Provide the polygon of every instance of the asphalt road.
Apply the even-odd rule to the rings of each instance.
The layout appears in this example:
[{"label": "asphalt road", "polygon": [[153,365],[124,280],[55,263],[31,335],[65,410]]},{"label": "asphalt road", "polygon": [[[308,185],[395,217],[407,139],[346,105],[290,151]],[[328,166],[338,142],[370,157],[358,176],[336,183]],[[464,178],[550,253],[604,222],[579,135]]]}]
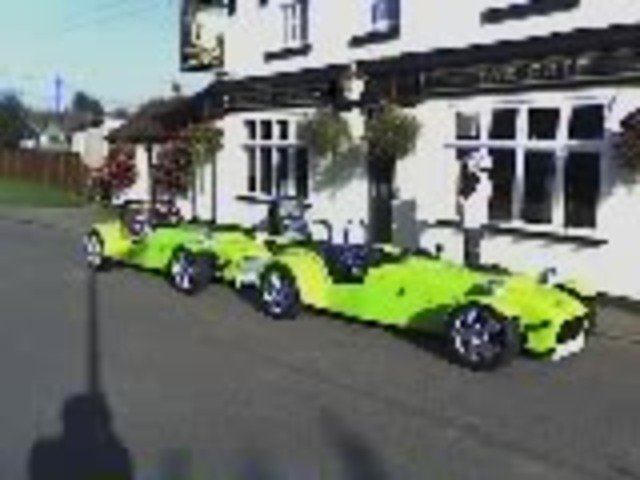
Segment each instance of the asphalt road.
[{"label": "asphalt road", "polygon": [[640,478],[640,345],[595,337],[586,352],[558,364],[522,359],[509,368],[492,374],[473,374],[448,363],[434,348],[426,348],[379,329],[311,314],[292,322],[273,322],[256,313],[230,290],[216,285],[197,298],[186,298],[171,290],[161,278],[121,268],[98,276],[96,316],[89,315],[87,278],[76,239],[68,233],[0,220],[0,376],[2,383],[0,418],[0,479],[26,479],[31,450],[36,442],[61,433],[61,408],[69,398],[86,391],[91,361],[88,352],[90,319],[98,324],[98,365],[116,436],[132,457],[136,480],[326,480],[573,479]]}]

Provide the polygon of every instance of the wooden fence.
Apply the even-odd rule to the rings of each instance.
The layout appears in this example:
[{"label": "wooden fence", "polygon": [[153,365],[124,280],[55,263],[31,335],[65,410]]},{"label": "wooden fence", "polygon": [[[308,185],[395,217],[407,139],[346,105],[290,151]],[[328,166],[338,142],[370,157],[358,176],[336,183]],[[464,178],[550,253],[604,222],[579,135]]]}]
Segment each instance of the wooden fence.
[{"label": "wooden fence", "polygon": [[4,151],[0,150],[0,178],[7,178],[30,181],[58,188],[83,196],[87,191],[89,169],[82,161],[78,154],[70,152],[51,152],[35,150],[20,150]]}]

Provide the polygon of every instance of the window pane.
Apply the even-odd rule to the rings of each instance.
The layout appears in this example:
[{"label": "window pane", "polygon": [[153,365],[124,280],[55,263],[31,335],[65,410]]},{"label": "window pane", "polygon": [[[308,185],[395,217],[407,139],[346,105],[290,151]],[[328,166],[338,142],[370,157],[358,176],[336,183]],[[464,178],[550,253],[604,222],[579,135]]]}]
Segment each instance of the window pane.
[{"label": "window pane", "polygon": [[494,149],[489,151],[489,154],[492,158],[492,168],[491,172],[492,188],[492,195],[489,204],[489,218],[493,221],[507,221],[512,219],[513,193],[513,187],[515,176],[515,150],[507,149]]},{"label": "window pane", "polygon": [[273,135],[272,128],[272,122],[269,120],[261,120],[260,125],[261,134],[260,136],[261,140],[271,140]]},{"label": "window pane", "polygon": [[248,180],[247,187],[249,192],[253,193],[257,191],[257,171],[256,152],[256,148],[247,148],[248,168]]},{"label": "window pane", "polygon": [[277,194],[291,194],[289,187],[289,149],[285,147],[280,147],[276,149],[277,155]]},{"label": "window pane", "polygon": [[572,152],[568,155],[565,167],[565,183],[564,187],[565,197],[565,226],[570,227],[596,227],[596,214],[600,184],[600,155],[595,152]]},{"label": "window pane", "polygon": [[250,140],[256,140],[257,136],[256,122],[253,120],[248,120],[243,123],[245,123],[246,137]]},{"label": "window pane", "polygon": [[296,151],[296,163],[295,170],[296,180],[295,178],[296,186],[296,195],[303,198],[308,198],[309,189],[308,152],[306,148],[298,148]]},{"label": "window pane", "polygon": [[534,108],[529,110],[528,114],[529,128],[528,139],[547,140],[556,139],[560,113],[558,109],[552,108]]},{"label": "window pane", "polygon": [[260,147],[260,191],[264,194],[271,195],[273,191],[273,182],[272,159],[272,151],[270,147]]},{"label": "window pane", "polygon": [[456,139],[461,140],[475,140],[480,139],[480,118],[478,114],[473,114],[458,112],[456,114]]},{"label": "window pane", "polygon": [[599,139],[603,138],[604,132],[604,110],[602,105],[586,105],[573,108],[569,128],[569,138],[580,140]]},{"label": "window pane", "polygon": [[285,120],[280,120],[277,122],[278,130],[278,139],[281,140],[287,140],[289,137],[289,133],[288,122]]},{"label": "window pane", "polygon": [[529,223],[551,223],[552,217],[552,209],[553,189],[555,173],[555,160],[553,152],[530,152],[525,153],[524,190],[524,194],[522,210],[522,219]]},{"label": "window pane", "polygon": [[516,128],[517,110],[512,108],[508,108],[506,109],[497,109],[493,111],[492,120],[489,139],[515,139],[516,135]]}]

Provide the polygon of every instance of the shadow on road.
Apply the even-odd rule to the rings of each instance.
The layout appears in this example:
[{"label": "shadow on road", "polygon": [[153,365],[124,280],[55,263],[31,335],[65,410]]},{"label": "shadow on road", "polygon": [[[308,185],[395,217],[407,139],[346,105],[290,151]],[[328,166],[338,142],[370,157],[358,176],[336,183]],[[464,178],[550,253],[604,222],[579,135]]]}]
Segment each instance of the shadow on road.
[{"label": "shadow on road", "polygon": [[346,480],[387,480],[391,478],[388,473],[386,468],[379,455],[364,437],[351,428],[339,416],[323,408],[320,413],[320,419],[322,427],[328,437],[330,445],[334,448],[343,471],[342,477]]},{"label": "shadow on road", "polygon": [[69,396],[64,402],[61,411],[62,430],[58,435],[37,439],[31,448],[28,464],[29,480],[129,480],[134,478],[132,459],[129,452],[113,429],[112,415],[101,382],[100,360],[98,286],[96,274],[90,269],[87,276],[87,304],[88,308],[87,329],[87,391]]}]

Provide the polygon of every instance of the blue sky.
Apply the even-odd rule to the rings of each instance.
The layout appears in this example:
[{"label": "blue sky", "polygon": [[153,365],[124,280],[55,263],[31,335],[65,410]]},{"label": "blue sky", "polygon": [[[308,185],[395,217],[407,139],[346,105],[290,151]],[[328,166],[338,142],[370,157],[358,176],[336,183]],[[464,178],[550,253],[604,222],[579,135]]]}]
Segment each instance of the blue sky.
[{"label": "blue sky", "polygon": [[24,102],[40,107],[53,105],[54,79],[58,73],[63,79],[63,101],[68,101],[75,90],[81,89],[101,99],[107,107],[134,105],[152,96],[169,95],[172,81],[178,81],[187,93],[207,84],[207,74],[180,74],[178,62],[178,26],[179,0],[34,0],[9,2],[0,16],[0,89],[14,89],[21,93]]}]

